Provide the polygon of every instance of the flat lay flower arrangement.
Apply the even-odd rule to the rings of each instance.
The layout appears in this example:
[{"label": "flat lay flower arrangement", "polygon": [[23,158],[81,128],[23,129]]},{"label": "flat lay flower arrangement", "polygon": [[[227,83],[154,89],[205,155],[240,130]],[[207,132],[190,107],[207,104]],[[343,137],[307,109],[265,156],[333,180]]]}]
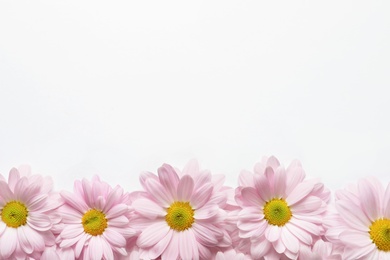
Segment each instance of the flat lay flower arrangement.
[{"label": "flat lay flower arrangement", "polygon": [[385,187],[375,178],[362,179],[332,194],[318,179],[308,179],[299,161],[294,161],[286,168],[274,157],[269,157],[256,164],[253,171],[243,171],[239,174],[237,187],[224,186],[224,175],[217,175],[201,169],[196,161],[192,160],[181,171],[165,163],[157,170],[157,174],[146,172],[139,174],[143,191],[126,191],[120,186],[112,187],[95,175],[91,180],[84,179],[75,181],[73,191],[54,191],[51,178],[32,174],[30,168],[26,166],[11,169],[7,178],[0,174],[0,259],[107,259],[169,259],[334,259],[390,259],[390,183]]}]

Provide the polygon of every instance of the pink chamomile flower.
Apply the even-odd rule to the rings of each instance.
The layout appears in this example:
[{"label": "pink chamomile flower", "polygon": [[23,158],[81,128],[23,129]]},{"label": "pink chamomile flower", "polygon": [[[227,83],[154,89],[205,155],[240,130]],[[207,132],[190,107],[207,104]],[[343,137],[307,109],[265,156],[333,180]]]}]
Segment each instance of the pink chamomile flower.
[{"label": "pink chamomile flower", "polygon": [[336,245],[344,246],[343,259],[390,259],[390,182],[387,186],[386,191],[378,180],[374,178],[360,180],[356,185],[351,185],[345,189],[336,192],[335,210],[331,211],[325,219],[325,226],[327,227],[326,238]]},{"label": "pink chamomile flower", "polygon": [[126,244],[128,239],[137,235],[136,231],[130,227],[128,197],[128,193],[124,193],[122,188],[118,186],[112,188],[106,183],[102,181],[95,175],[91,182],[85,179],[81,181],[75,181],[74,186],[74,194],[63,190],[60,194],[66,203],[58,209],[63,215],[62,223],[64,227],[62,231],[57,238],[57,242],[63,254],[69,255],[69,250],[73,250],[73,255],[75,259],[103,259],[107,260],[116,259],[123,255],[127,255]]},{"label": "pink chamomile flower", "polygon": [[50,178],[37,175],[31,175],[31,171],[29,166],[22,166],[17,169],[14,168],[10,171],[7,183],[4,177],[0,175],[0,259],[17,259],[40,258],[40,256],[47,246],[51,246],[55,244],[55,237],[52,231],[53,223],[58,222],[58,215],[55,214],[55,209],[60,206],[60,197],[52,191],[52,182]]},{"label": "pink chamomile flower", "polygon": [[239,214],[237,225],[239,229],[239,236],[245,239],[250,239],[250,252],[252,258],[257,259],[264,257],[266,259],[297,259],[301,246],[309,246],[324,233],[322,221],[329,200],[330,192],[324,188],[324,185],[316,180],[305,180],[305,174],[299,162],[295,160],[286,170],[275,157],[270,157],[255,165],[255,174],[245,171],[240,174],[240,184],[236,192],[236,200],[242,209]]},{"label": "pink chamomile flower", "polygon": [[192,161],[181,172],[166,164],[158,169],[158,176],[151,173],[143,173],[140,178],[141,183],[146,191],[145,195],[133,203],[134,210],[139,213],[143,224],[139,227],[143,229],[136,244],[141,250],[141,258],[150,259],[160,258],[169,260],[184,259],[211,259],[212,255],[211,250],[217,247],[226,247],[231,245],[230,237],[221,226],[227,213],[219,206],[227,202],[226,194],[220,192],[221,183],[219,179],[214,181],[209,171],[200,171],[196,162]]}]

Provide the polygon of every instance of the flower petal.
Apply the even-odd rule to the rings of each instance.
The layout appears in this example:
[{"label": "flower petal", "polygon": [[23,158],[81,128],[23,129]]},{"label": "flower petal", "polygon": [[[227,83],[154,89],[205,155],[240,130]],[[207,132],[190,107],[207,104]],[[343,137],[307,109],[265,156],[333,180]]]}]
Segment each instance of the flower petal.
[{"label": "flower petal", "polygon": [[166,221],[162,221],[153,224],[142,232],[138,238],[137,243],[138,247],[145,248],[153,246],[159,242],[162,238],[164,238],[170,229],[170,227],[164,222]]},{"label": "flower petal", "polygon": [[210,198],[212,194],[213,188],[211,184],[210,183],[205,185],[204,185],[194,193],[191,199],[191,204],[195,210],[204,206],[205,204]]},{"label": "flower petal", "polygon": [[159,205],[152,201],[148,199],[139,199],[135,201],[134,201],[132,205],[137,212],[148,218],[153,219],[164,216],[167,214],[165,210]]},{"label": "flower petal", "polygon": [[309,181],[305,181],[298,184],[287,197],[286,200],[287,201],[289,206],[291,206],[303,199],[313,190],[315,184],[313,180],[307,180]]},{"label": "flower petal", "polygon": [[369,227],[371,223],[367,216],[363,213],[361,208],[347,201],[343,200],[340,200],[336,201],[335,206],[339,213],[340,217],[344,219],[347,225],[353,228],[363,232],[368,232]]},{"label": "flower petal", "polygon": [[194,186],[194,182],[191,176],[187,175],[184,175],[180,180],[178,185],[177,192],[177,197],[179,201],[189,201],[192,195]]},{"label": "flower petal", "polygon": [[380,208],[378,195],[371,183],[364,179],[358,182],[358,189],[361,202],[361,206],[369,219],[374,222],[379,216],[379,212]]},{"label": "flower petal", "polygon": [[106,213],[106,216],[108,219],[117,217],[123,215],[127,215],[125,214],[129,212],[129,207],[125,204],[118,204],[114,206]]},{"label": "flower petal", "polygon": [[164,188],[159,181],[151,178],[151,179],[146,180],[145,185],[149,194],[156,200],[159,204],[160,205],[164,207],[169,207],[169,206],[173,201],[170,200],[168,195],[168,191]]},{"label": "flower petal", "polygon": [[126,239],[120,233],[109,227],[105,229],[102,235],[109,243],[117,247],[124,247],[126,244]]},{"label": "flower petal", "polygon": [[85,202],[85,201],[81,199],[77,196],[74,194],[67,191],[63,191],[61,192],[60,193],[61,197],[65,200],[65,203],[69,204],[71,207],[77,210],[82,214],[84,214],[89,208]]},{"label": "flower petal", "polygon": [[169,198],[172,202],[173,201],[177,200],[177,187],[179,182],[179,178],[176,172],[172,166],[167,164],[164,164],[163,166],[158,169],[158,174],[160,182],[165,188],[168,192],[170,196]]},{"label": "flower petal", "polygon": [[1,238],[0,249],[0,256],[2,256],[2,259],[8,259],[14,252],[16,248],[16,246],[18,242],[17,230],[13,228],[10,228],[6,229]]},{"label": "flower petal", "polygon": [[263,200],[263,201],[267,201],[271,199],[272,199],[273,195],[271,191],[271,188],[268,179],[264,176],[266,175],[255,175],[254,179],[256,190],[257,188],[257,192]]},{"label": "flower petal", "polygon": [[257,192],[257,191],[255,188],[251,187],[246,187],[241,190],[241,193],[244,200],[243,202],[247,204],[249,206],[261,206],[265,203],[264,202]]}]

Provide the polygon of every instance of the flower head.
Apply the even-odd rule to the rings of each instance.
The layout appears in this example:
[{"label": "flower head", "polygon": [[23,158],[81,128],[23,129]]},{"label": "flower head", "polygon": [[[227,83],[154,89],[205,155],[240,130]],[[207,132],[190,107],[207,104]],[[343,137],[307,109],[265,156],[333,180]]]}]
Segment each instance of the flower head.
[{"label": "flower head", "polygon": [[236,201],[242,208],[238,216],[238,220],[237,225],[239,229],[239,234],[241,238],[250,239],[251,249],[251,256],[256,259],[266,256],[272,256],[288,258],[296,258],[299,253],[300,245],[309,245],[323,233],[322,218],[325,212],[327,203],[329,200],[329,193],[322,184],[315,180],[304,180],[305,176],[304,172],[299,162],[294,161],[286,170],[275,157],[264,158],[263,161],[255,166],[255,174],[245,171],[240,174],[240,185],[236,191]]},{"label": "flower head", "polygon": [[128,194],[123,192],[122,188],[118,186],[111,188],[107,183],[103,182],[95,175],[91,182],[85,179],[81,181],[76,181],[74,187],[74,193],[64,191],[60,193],[65,202],[59,209],[63,216],[62,223],[64,227],[57,239],[60,248],[63,252],[67,252],[71,249],[76,259],[110,259],[117,258],[121,255],[127,255],[126,246],[126,240],[138,234],[130,225],[129,215]]},{"label": "flower head", "polygon": [[52,192],[52,183],[50,178],[44,178],[39,175],[31,175],[29,166],[23,166],[18,169],[14,168],[10,171],[7,184],[4,177],[0,177],[0,259],[23,258],[33,257],[39,258],[46,246],[52,246],[55,242],[55,237],[52,230],[52,227],[58,217],[55,213],[55,209],[60,206],[60,200],[58,194]]},{"label": "flower head", "polygon": [[329,213],[325,222],[327,229],[326,236],[333,244],[344,246],[343,259],[390,259],[390,182],[385,190],[379,181],[374,178],[360,180],[357,185],[352,185],[347,188],[336,193],[335,211]]},{"label": "flower head", "polygon": [[147,223],[147,227],[142,223],[139,228],[143,231],[138,238],[137,245],[141,250],[141,257],[148,259],[155,259],[159,257],[170,260],[181,259],[210,259],[212,255],[209,249],[220,246],[229,246],[231,242],[228,233],[220,227],[226,214],[220,207],[226,203],[226,194],[220,190],[221,183],[219,178],[213,178],[208,171],[199,171],[199,166],[195,161],[191,161],[185,168],[182,173],[166,164],[158,169],[158,176],[150,173],[141,174],[141,183],[147,192],[133,203],[133,207],[140,217],[140,222]]}]

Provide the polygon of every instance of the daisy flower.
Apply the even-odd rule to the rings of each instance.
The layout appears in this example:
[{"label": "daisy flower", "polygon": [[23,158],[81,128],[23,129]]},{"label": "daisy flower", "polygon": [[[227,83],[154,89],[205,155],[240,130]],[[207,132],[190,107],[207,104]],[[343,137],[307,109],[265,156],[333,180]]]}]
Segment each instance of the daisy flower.
[{"label": "daisy flower", "polygon": [[345,189],[336,192],[336,198],[335,207],[336,211],[328,215],[325,222],[327,228],[326,237],[335,244],[345,246],[343,255],[343,259],[390,259],[390,182],[385,190],[380,182],[374,178],[360,180],[357,185],[351,185]]},{"label": "daisy flower", "polygon": [[209,171],[200,171],[196,161],[191,161],[182,172],[176,170],[169,165],[165,164],[158,169],[158,176],[151,173],[143,173],[139,179],[146,192],[144,196],[134,201],[133,206],[140,216],[143,224],[140,228],[142,232],[138,238],[137,245],[141,250],[141,258],[150,259],[158,258],[171,260],[182,259],[212,259],[211,249],[231,245],[230,237],[220,224],[224,220],[226,213],[219,207],[226,202],[226,193],[220,192],[221,182],[220,178],[213,179]]},{"label": "daisy flower", "polygon": [[103,182],[95,175],[91,182],[85,179],[81,181],[76,181],[74,185],[74,194],[63,190],[60,194],[66,203],[58,209],[63,215],[62,223],[64,227],[57,239],[60,248],[64,254],[69,254],[69,250],[72,250],[74,258],[81,259],[104,259],[109,260],[118,258],[122,255],[127,255],[126,246],[126,240],[136,235],[136,231],[130,227],[128,198],[128,194],[123,192],[122,188],[118,186],[111,188],[107,183]]},{"label": "daisy flower", "polygon": [[52,183],[50,178],[44,178],[39,175],[31,175],[31,169],[27,166],[23,166],[18,169],[14,168],[10,171],[7,183],[4,177],[0,175],[0,259],[25,259],[30,257],[39,259],[46,246],[54,245],[55,241],[55,237],[52,231],[52,225],[57,217],[54,211],[60,204],[59,196],[52,191]]},{"label": "daisy flower", "polygon": [[240,237],[250,239],[251,246],[250,250],[252,258],[257,259],[263,257],[267,258],[297,259],[301,245],[310,245],[323,234],[322,217],[325,212],[330,193],[325,189],[324,185],[315,180],[304,180],[305,174],[299,162],[295,160],[286,170],[275,157],[265,158],[255,166],[255,174],[245,171],[240,174],[240,184],[236,192],[236,201],[242,208],[238,216],[237,225]]}]

